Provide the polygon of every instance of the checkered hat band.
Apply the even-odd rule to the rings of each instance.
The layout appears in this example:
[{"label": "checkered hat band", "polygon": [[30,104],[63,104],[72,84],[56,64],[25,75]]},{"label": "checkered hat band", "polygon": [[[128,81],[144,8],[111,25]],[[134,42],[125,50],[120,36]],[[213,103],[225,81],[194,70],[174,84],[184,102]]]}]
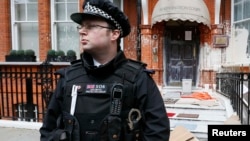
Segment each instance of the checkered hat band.
[{"label": "checkered hat band", "polygon": [[95,13],[99,15],[101,15],[106,18],[112,21],[118,29],[119,31],[120,29],[121,35],[122,37],[123,33],[122,29],[120,25],[114,18],[104,11],[94,6],[89,4],[89,2],[87,2],[86,6],[84,8],[84,12],[88,12]]}]

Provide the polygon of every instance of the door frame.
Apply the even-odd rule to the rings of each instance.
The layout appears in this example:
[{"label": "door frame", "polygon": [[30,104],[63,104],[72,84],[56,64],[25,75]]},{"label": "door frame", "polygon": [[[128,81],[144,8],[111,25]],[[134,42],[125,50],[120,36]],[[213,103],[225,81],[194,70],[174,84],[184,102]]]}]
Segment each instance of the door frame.
[{"label": "door frame", "polygon": [[[198,75],[199,74],[198,70],[199,66],[198,67],[199,62],[200,48],[200,34],[199,27],[198,29],[199,24],[195,22],[179,21],[175,21],[174,25],[172,20],[171,22],[167,23],[166,24],[164,32],[165,32],[164,35],[163,52],[163,65],[165,72],[164,70],[163,77],[163,82],[165,86],[169,86],[168,73],[168,65],[167,67],[168,60],[167,60],[169,56],[168,55],[167,51],[170,40],[171,41],[169,33],[177,29],[179,30],[183,30],[183,32],[188,29],[194,29],[191,31],[195,31],[194,34],[193,38],[192,36],[192,41],[194,41],[195,45],[195,56],[196,56],[195,71],[192,82],[192,86],[193,86],[197,85]],[[180,85],[181,87],[181,84]]]}]

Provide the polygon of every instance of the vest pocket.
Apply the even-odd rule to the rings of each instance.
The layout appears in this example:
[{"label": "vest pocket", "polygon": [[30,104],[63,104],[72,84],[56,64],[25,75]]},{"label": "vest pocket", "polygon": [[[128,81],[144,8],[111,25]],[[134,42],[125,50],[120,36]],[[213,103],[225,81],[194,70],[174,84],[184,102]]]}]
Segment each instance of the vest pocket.
[{"label": "vest pocket", "polygon": [[63,112],[63,117],[64,129],[66,132],[67,137],[68,141],[80,141],[80,130],[79,123],[76,117],[73,116],[66,112]]},{"label": "vest pocket", "polygon": [[81,129],[81,136],[84,141],[100,141],[100,133],[99,129],[102,121],[106,114],[102,113],[93,114],[87,113],[83,113],[85,114],[77,114],[75,115],[79,121]]}]

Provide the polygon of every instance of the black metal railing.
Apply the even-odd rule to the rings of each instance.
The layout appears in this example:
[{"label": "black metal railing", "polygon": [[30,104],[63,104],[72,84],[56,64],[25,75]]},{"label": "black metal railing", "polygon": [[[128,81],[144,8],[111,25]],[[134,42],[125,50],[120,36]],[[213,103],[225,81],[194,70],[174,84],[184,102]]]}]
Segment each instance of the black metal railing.
[{"label": "black metal railing", "polygon": [[56,86],[57,81],[59,77],[54,74],[55,71],[60,68],[66,65],[59,65],[55,66],[48,62],[43,62],[42,64],[30,65],[0,65],[0,119],[16,120],[25,121],[31,121],[38,122],[42,121],[44,115],[51,96]]},{"label": "black metal railing", "polygon": [[[59,77],[53,73],[60,68],[70,64],[58,65],[54,65],[48,62],[42,62],[44,63],[33,65],[0,65],[0,119],[19,120],[24,121],[28,121],[41,122],[45,113],[51,96],[56,86]],[[216,74],[216,91],[228,97],[231,101],[232,106],[239,116],[242,124],[250,124],[250,110],[249,106],[250,96],[250,73],[236,72],[224,72]]]},{"label": "black metal railing", "polygon": [[233,107],[234,111],[236,112],[239,117],[242,124],[246,124],[249,125],[250,123],[250,108],[249,104],[250,98],[250,73],[236,72],[225,72],[221,73],[217,73],[216,76],[216,88],[217,92],[218,92],[229,98]]}]

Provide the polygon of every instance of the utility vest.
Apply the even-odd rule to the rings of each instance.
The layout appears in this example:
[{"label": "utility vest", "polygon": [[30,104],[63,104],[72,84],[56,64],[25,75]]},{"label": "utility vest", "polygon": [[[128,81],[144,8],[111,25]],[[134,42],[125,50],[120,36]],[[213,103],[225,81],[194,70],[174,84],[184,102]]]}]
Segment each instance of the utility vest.
[{"label": "utility vest", "polygon": [[[70,141],[137,141],[141,140],[140,128],[139,124],[141,120],[134,127],[134,129],[130,129],[128,126],[128,114],[132,108],[138,108],[135,94],[136,86],[135,82],[139,74],[142,73],[145,68],[145,64],[131,60],[129,60],[118,67],[113,73],[106,77],[96,78],[95,76],[89,75],[87,73],[80,62],[77,63],[66,69],[65,70],[64,76],[66,80],[64,89],[63,114],[63,119],[64,127],[67,132]],[[119,114],[113,114],[111,110],[113,102],[112,99],[117,97],[121,99],[121,106],[117,109],[121,108]],[[75,99],[74,116],[69,113],[72,112],[72,93],[75,93],[78,97]],[[116,89],[116,87],[121,88],[114,92]]]}]

